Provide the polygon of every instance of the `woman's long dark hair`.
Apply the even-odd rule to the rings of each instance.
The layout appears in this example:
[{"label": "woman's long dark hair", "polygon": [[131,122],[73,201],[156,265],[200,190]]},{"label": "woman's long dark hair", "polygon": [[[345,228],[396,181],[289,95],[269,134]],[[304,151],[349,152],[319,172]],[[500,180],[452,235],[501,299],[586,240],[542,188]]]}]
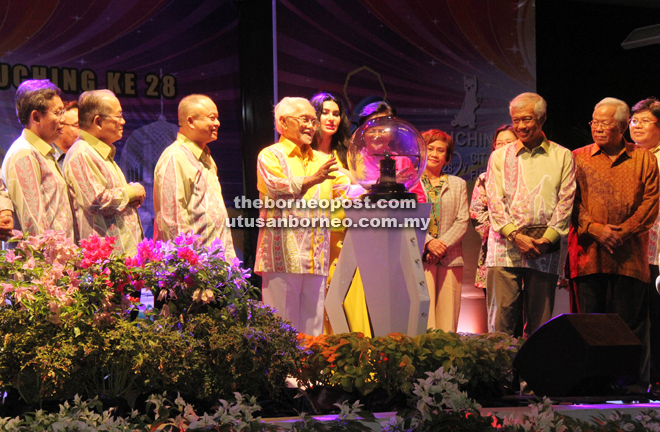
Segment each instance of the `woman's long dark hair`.
[{"label": "woman's long dark hair", "polygon": [[[323,109],[323,105],[325,101],[332,101],[336,103],[339,108],[340,114],[340,120],[336,131],[331,140],[331,151],[336,151],[339,161],[344,168],[348,168],[347,157],[347,151],[350,143],[349,122],[344,105],[340,99],[327,92],[321,92],[314,95],[309,101],[316,110],[317,119],[320,119]],[[322,137],[320,127],[319,127],[311,148],[317,149]]]}]

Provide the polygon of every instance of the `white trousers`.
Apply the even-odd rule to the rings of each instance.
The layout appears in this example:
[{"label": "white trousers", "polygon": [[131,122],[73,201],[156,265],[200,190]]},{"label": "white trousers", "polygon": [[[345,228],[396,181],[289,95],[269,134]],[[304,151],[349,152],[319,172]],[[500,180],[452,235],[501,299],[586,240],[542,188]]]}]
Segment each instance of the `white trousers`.
[{"label": "white trousers", "polygon": [[326,276],[307,274],[277,273],[262,273],[262,293],[263,303],[267,304],[277,310],[278,315],[290,321],[299,332],[314,336],[320,335],[323,331],[323,322],[324,302],[326,283]]}]

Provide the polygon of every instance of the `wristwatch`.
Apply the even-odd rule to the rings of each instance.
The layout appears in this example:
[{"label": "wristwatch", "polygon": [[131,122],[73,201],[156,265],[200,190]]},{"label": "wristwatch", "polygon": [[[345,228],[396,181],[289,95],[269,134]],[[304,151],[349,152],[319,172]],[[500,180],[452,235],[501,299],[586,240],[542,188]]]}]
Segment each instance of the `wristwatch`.
[{"label": "wristwatch", "polygon": [[519,229],[515,229],[507,236],[507,240],[512,243],[514,242],[516,237],[519,233]]}]

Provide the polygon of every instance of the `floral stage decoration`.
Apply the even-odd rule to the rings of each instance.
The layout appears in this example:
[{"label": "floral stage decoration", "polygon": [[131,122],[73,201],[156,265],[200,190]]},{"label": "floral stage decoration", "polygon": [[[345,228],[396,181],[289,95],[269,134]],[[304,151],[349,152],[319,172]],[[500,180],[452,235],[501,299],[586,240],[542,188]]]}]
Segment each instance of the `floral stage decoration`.
[{"label": "floral stage decoration", "polygon": [[[301,335],[270,308],[256,301],[258,290],[249,283],[249,273],[238,260],[226,261],[223,244],[218,241],[204,247],[198,237],[184,234],[168,242],[142,240],[134,257],[114,254],[114,239],[91,236],[76,246],[60,233],[50,231],[32,238],[14,231],[14,248],[0,252],[0,285],[4,302],[0,303],[0,390],[8,395],[0,406],[0,431],[43,430],[138,431],[213,430],[240,431],[283,430],[281,424],[262,422],[258,401],[272,405],[292,401],[295,391],[314,413],[331,392],[341,396],[324,408],[339,413],[333,421],[319,422],[300,408],[300,418],[286,428],[301,431],[377,430],[392,431],[577,431],[660,430],[660,413],[648,409],[636,417],[616,412],[588,423],[554,413],[548,400],[541,401],[524,417],[505,419],[481,415],[479,401],[492,400],[511,389],[511,362],[521,342],[502,334],[464,335],[437,330],[413,337],[398,334],[369,338],[359,333],[313,337]],[[150,290],[156,301],[154,309],[145,309],[138,296],[142,289]],[[370,411],[396,411],[396,415],[378,425]],[[285,391],[283,384],[287,377],[295,377],[302,388]]]},{"label": "floral stage decoration", "polygon": [[[218,240],[204,247],[197,235],[182,235],[170,241],[142,240],[134,257],[113,254],[115,239],[92,236],[81,241],[81,248],[74,245],[59,232],[49,231],[35,237],[26,237],[15,231],[15,247],[0,254],[0,284],[4,301],[0,309],[0,388],[17,392],[25,403],[39,404],[45,401],[61,401],[82,393],[89,397],[123,398],[133,402],[139,395],[175,391],[211,403],[221,397],[229,398],[237,391],[263,397],[273,397],[280,392],[285,378],[299,369],[300,355],[295,329],[266,306],[256,301],[258,290],[248,282],[249,272],[242,268],[239,260],[225,261],[224,245]],[[139,293],[142,288],[150,290],[156,300],[156,308],[140,312]]]}]

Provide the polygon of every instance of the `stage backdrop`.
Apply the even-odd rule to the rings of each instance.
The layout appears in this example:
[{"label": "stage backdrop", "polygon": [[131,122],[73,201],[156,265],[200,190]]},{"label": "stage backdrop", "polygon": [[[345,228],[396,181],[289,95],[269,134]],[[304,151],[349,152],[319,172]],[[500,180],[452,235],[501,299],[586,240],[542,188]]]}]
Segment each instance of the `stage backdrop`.
[{"label": "stage backdrop", "polygon": [[0,157],[22,131],[15,114],[14,101],[15,90],[22,80],[33,78],[49,79],[63,90],[62,100],[75,100],[82,91],[107,88],[114,91],[121,102],[126,123],[122,140],[116,143],[118,150],[117,160],[129,180],[143,183],[148,196],[140,210],[146,236],[151,236],[153,221],[152,187],[154,166],[162,150],[174,141],[177,130],[177,104],[181,97],[193,93],[207,93],[218,105],[221,123],[218,141],[211,144],[212,153],[217,164],[225,200],[232,203],[234,197],[242,194],[242,180],[238,54],[238,11],[231,0],[184,1],[148,0],[112,0],[100,2],[82,2],[74,0],[46,0],[42,1],[4,2],[0,24]]},{"label": "stage backdrop", "polygon": [[[470,186],[487,165],[494,129],[510,121],[508,102],[521,92],[536,91],[534,2],[526,0],[366,0],[357,1],[329,0],[305,1],[277,0],[276,100],[285,96],[310,97],[321,89],[343,96],[351,110],[365,98],[374,95],[387,99],[397,110],[399,117],[409,121],[421,131],[436,128],[451,134],[456,142],[455,156],[446,170],[467,180]],[[464,292],[473,282],[480,239],[471,228],[464,242],[465,261]]]},{"label": "stage backdrop", "polygon": [[279,0],[277,7],[277,98],[294,95],[308,97],[320,90],[329,91],[344,97],[352,110],[363,98],[374,95],[384,97],[397,109],[399,117],[409,121],[421,131],[436,127],[449,133],[455,138],[457,154],[447,170],[468,180],[475,178],[487,163],[493,132],[501,124],[510,122],[507,103],[518,93],[535,90],[535,46],[534,9],[532,1],[497,0],[366,0],[349,2],[338,0],[300,1]]}]

